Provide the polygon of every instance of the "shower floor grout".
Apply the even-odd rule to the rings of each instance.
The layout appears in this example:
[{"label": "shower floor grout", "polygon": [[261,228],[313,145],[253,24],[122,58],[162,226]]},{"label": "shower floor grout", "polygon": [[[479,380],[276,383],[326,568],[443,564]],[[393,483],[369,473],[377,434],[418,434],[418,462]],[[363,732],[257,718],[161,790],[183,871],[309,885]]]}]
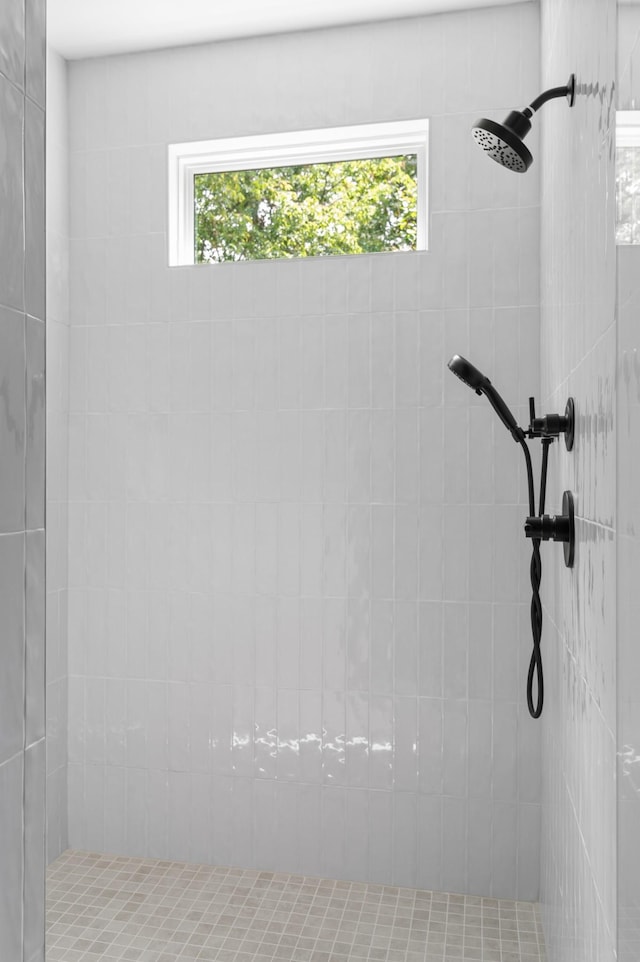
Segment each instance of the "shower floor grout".
[{"label": "shower floor grout", "polygon": [[47,962],[194,962],[366,962],[546,962],[542,931],[535,903],[468,896],[250,870],[132,857],[114,856],[68,850],[52,863],[47,872]]}]

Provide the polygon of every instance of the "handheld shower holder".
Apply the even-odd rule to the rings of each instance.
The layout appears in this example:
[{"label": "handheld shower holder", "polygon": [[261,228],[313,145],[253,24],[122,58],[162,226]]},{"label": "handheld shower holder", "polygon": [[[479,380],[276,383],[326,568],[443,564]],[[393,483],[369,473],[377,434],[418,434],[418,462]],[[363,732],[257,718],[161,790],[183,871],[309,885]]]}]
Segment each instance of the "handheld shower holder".
[{"label": "handheld shower holder", "polygon": [[572,396],[567,400],[564,415],[554,414],[548,414],[541,418],[536,417],[535,410],[535,398],[529,397],[530,423],[525,435],[530,438],[555,438],[563,434],[567,451],[571,451],[574,445],[575,431],[575,405]]}]

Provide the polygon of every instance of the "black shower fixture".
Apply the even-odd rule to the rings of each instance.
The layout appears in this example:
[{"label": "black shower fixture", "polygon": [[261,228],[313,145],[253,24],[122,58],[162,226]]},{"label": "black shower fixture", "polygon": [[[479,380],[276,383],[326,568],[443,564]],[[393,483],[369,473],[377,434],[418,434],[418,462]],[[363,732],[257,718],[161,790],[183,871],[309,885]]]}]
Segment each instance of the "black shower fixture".
[{"label": "black shower fixture", "polygon": [[[565,562],[568,567],[573,567],[575,544],[573,494],[565,490],[563,497],[563,515],[551,517],[544,514],[549,446],[563,433],[567,450],[572,450],[574,438],[574,401],[569,397],[564,415],[552,414],[536,419],[534,398],[529,398],[530,423],[526,430],[518,426],[514,416],[489,379],[464,358],[455,354],[448,363],[449,369],[479,395],[485,395],[516,442],[522,446],[527,470],[529,514],[525,522],[525,536],[532,539],[533,550],[530,568],[532,590],[531,617],[533,648],[527,679],[527,702],[531,717],[538,718],[542,711],[544,695],[542,660],[540,646],[542,627],[542,606],[539,592],[542,570],[540,547],[541,541],[551,540],[563,542]],[[527,439],[540,439],[542,446],[541,476],[538,511],[536,515],[533,470]],[[533,694],[534,677],[537,682],[537,699],[534,705]]]},{"label": "black shower fixture", "polygon": [[572,73],[566,86],[551,88],[541,94],[527,107],[520,111],[511,111],[502,125],[485,117],[478,120],[472,129],[472,134],[477,144],[494,160],[510,170],[521,173],[526,172],[533,162],[533,156],[523,142],[531,127],[530,118],[543,104],[552,99],[566,97],[570,108],[575,104],[575,75]]},{"label": "black shower fixture", "polygon": [[532,438],[557,437],[561,434],[564,434],[566,450],[571,451],[574,443],[575,410],[573,397],[567,400],[564,415],[552,414],[546,415],[542,418],[537,418],[535,412],[535,403],[533,398],[529,398],[530,418],[530,426],[526,436]]},{"label": "black shower fixture", "polygon": [[538,539],[546,541],[551,540],[563,543],[565,563],[566,567],[573,567],[575,547],[574,501],[572,492],[566,490],[563,494],[562,510],[563,514],[552,517],[545,515],[538,517],[528,517],[525,522],[525,533],[527,538]]},{"label": "black shower fixture", "polygon": [[449,368],[456,376],[470,387],[479,395],[484,394],[492,405],[494,409],[505,426],[511,433],[516,441],[520,441],[520,429],[512,413],[502,398],[492,385],[490,380],[469,362],[459,355],[454,355],[448,363]]}]

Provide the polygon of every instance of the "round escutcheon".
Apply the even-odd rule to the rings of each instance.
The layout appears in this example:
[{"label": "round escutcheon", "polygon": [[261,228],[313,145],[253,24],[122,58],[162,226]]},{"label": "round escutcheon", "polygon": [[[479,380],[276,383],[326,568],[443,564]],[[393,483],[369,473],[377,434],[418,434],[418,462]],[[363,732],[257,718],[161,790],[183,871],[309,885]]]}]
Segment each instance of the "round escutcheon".
[{"label": "round escutcheon", "polygon": [[567,401],[565,409],[565,416],[567,423],[564,433],[566,450],[570,451],[573,450],[575,434],[575,409],[574,400],[571,396]]},{"label": "round escutcheon", "polygon": [[567,567],[573,567],[575,555],[575,531],[574,508],[574,499],[571,491],[564,491],[562,502],[562,513],[568,519],[569,527],[569,539],[563,542],[564,560]]}]

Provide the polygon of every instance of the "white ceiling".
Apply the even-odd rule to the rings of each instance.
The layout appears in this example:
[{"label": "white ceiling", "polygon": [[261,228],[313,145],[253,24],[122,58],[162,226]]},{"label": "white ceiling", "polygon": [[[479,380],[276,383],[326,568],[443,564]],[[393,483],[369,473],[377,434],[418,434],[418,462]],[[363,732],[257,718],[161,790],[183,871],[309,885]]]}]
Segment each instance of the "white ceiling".
[{"label": "white ceiling", "polygon": [[507,3],[515,0],[47,0],[48,35],[51,46],[69,60],[138,50],[145,50],[210,41],[380,20]]}]

